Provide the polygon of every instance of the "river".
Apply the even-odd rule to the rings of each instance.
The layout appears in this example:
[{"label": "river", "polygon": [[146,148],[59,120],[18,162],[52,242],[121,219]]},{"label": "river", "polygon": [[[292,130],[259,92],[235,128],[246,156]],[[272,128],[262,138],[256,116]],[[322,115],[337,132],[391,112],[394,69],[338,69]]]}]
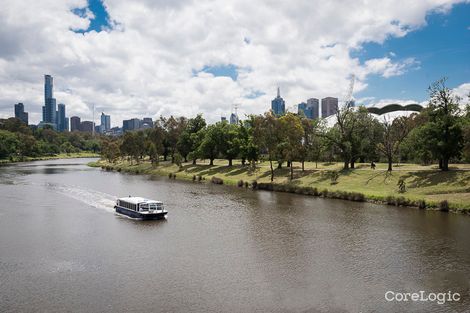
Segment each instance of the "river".
[{"label": "river", "polygon": [[[0,167],[0,312],[470,312],[470,217],[461,215],[327,199],[284,193],[276,193],[104,171],[86,166],[90,159],[70,159],[16,164]],[[142,196],[163,201],[169,213],[166,221],[135,221],[114,214],[113,207],[116,198],[129,195]],[[427,293],[450,292],[460,294],[460,300],[439,304],[435,301],[386,301],[385,292],[418,292],[422,290]]]}]

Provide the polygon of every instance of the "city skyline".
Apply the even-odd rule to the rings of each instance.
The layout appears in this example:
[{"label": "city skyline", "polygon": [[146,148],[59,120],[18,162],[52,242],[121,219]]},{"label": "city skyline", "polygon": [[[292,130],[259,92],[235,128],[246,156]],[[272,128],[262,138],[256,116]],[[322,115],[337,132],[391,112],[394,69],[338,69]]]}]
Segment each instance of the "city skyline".
[{"label": "city skyline", "polygon": [[[229,114],[232,103],[239,103],[239,116],[262,113],[273,97],[276,86],[281,86],[287,109],[313,96],[320,99],[329,96],[338,97],[340,105],[347,93],[349,77],[353,74],[357,77],[354,94],[357,103],[370,104],[423,102],[427,100],[426,87],[443,76],[449,76],[448,85],[462,97],[470,91],[468,56],[470,35],[467,16],[470,12],[470,5],[461,1],[426,1],[410,8],[391,1],[385,1],[373,6],[332,1],[328,4],[298,1],[295,5],[260,1],[254,4],[233,2],[216,3],[160,2],[150,7],[144,2],[138,4],[148,12],[142,22],[137,21],[133,5],[116,0],[74,3],[60,2],[38,4],[28,1],[18,3],[7,1],[1,14],[0,25],[4,31],[0,35],[0,61],[0,117],[9,117],[12,103],[22,102],[28,107],[30,122],[36,124],[41,120],[42,85],[37,79],[46,72],[55,77],[54,97],[67,105],[67,114],[92,120],[92,106],[113,116],[112,127],[130,116],[194,116],[201,112],[211,123]],[[332,16],[342,20],[342,26],[337,28],[326,22]],[[253,6],[264,13],[255,18]],[[153,27],[155,19],[162,21],[158,27]],[[56,17],[53,21],[45,17],[51,14]],[[233,8],[233,15],[228,14],[227,8]],[[176,23],[169,23],[171,15]],[[57,42],[61,42],[61,49],[57,49]]]}]

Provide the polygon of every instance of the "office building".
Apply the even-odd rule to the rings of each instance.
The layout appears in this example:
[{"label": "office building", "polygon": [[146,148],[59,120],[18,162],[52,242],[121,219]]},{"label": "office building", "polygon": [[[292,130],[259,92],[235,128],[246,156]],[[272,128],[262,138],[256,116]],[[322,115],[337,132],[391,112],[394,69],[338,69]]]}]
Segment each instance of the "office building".
[{"label": "office building", "polygon": [[226,123],[227,119],[225,116],[221,116],[221,122],[224,122],[225,121]]},{"label": "office building", "polygon": [[19,103],[14,105],[14,109],[15,117],[23,122],[27,125],[28,125],[28,113],[24,111],[24,107],[23,103]]},{"label": "office building", "polygon": [[80,127],[81,121],[80,117],[76,116],[74,116],[70,118],[70,131],[80,131]]},{"label": "office building", "polygon": [[146,129],[147,128],[153,128],[153,122],[152,118],[148,117],[144,118],[143,118],[141,122],[140,128]]},{"label": "office building", "polygon": [[306,112],[307,108],[307,103],[303,102],[302,102],[297,105],[298,109],[298,113],[299,115],[303,113],[306,117],[307,116]]},{"label": "office building", "polygon": [[230,124],[238,124],[238,116],[234,113],[233,112],[230,116]]},{"label": "office building", "polygon": [[319,103],[319,99],[315,98],[311,98],[307,100],[307,106],[310,110],[311,114],[310,116],[307,116],[312,119],[316,119],[319,118],[319,107],[320,109]]},{"label": "office building", "polygon": [[278,86],[277,91],[277,97],[271,101],[271,108],[274,115],[279,116],[284,115],[285,113],[285,103],[284,99],[280,96],[280,89]]},{"label": "office building", "polygon": [[56,118],[56,100],[53,96],[53,77],[50,75],[45,75],[44,92],[45,100],[45,104],[42,111],[43,112],[42,125],[50,124],[54,129],[57,129]]},{"label": "office building", "polygon": [[330,116],[336,114],[336,113],[338,109],[338,98],[330,97],[326,97],[321,100],[321,108],[322,118],[325,118]]},{"label": "office building", "polygon": [[123,126],[122,128],[123,132],[137,130],[141,127],[141,120],[137,118],[132,118],[134,119],[124,120],[123,121]]},{"label": "office building", "polygon": [[91,121],[82,121],[80,124],[80,131],[85,132],[87,132],[92,133],[93,131],[94,123]]},{"label": "office building", "polygon": [[107,115],[102,112],[101,117],[100,133],[104,133],[108,131],[110,131],[111,127],[110,126],[110,115]]},{"label": "office building", "polygon": [[68,131],[68,128],[66,124],[66,119],[65,105],[63,104],[58,104],[58,109],[56,115],[56,121],[57,131],[61,132],[66,131]]}]

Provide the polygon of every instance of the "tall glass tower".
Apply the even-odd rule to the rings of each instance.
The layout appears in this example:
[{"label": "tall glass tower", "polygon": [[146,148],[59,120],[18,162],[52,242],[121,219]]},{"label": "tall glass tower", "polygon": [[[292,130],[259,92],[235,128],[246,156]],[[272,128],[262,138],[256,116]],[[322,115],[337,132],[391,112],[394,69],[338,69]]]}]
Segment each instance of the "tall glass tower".
[{"label": "tall glass tower", "polygon": [[57,128],[56,111],[56,100],[53,96],[53,77],[50,75],[45,75],[44,93],[45,99],[45,104],[43,108],[43,123],[52,125],[55,129]]},{"label": "tall glass tower", "polygon": [[271,108],[274,115],[279,116],[284,115],[285,113],[285,103],[284,99],[280,96],[280,89],[278,86],[277,93],[277,97],[271,101]]}]

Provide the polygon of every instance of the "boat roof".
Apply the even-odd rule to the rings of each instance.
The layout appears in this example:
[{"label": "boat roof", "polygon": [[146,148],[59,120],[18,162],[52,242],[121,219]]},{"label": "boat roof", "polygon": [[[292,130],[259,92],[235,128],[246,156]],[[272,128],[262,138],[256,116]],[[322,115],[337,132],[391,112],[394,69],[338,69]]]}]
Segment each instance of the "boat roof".
[{"label": "boat roof", "polygon": [[163,203],[160,201],[148,199],[141,197],[134,197],[128,196],[130,197],[126,197],[118,198],[118,200],[124,201],[128,203],[134,204],[145,203]]}]

